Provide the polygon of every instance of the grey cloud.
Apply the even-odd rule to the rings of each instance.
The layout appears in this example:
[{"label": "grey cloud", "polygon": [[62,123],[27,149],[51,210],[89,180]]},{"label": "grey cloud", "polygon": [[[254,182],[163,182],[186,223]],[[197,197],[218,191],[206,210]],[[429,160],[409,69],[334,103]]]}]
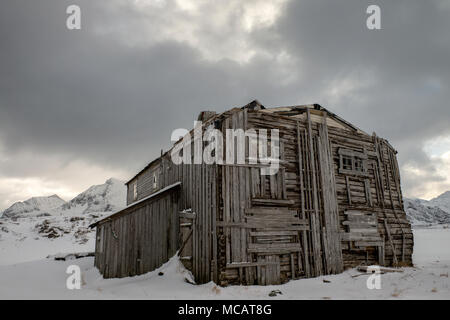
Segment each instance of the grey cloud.
[{"label": "grey cloud", "polygon": [[286,14],[273,31],[279,36],[278,44],[284,46],[293,55],[299,58],[303,73],[307,75],[307,84],[304,88],[317,92],[319,98],[327,95],[320,94],[320,87],[327,88],[330,84],[349,79],[355,81],[356,87],[341,98],[339,102],[329,107],[369,132],[375,131],[380,135],[389,139],[400,151],[399,158],[402,164],[409,162],[429,166],[430,177],[434,175],[429,157],[422,151],[423,143],[436,136],[450,134],[450,108],[449,104],[450,66],[447,60],[450,55],[450,9],[441,1],[422,2],[418,1],[376,1],[381,8],[382,31],[369,31],[365,26],[365,8],[374,1],[348,1],[344,3],[336,1],[314,1],[293,1],[286,9]]},{"label": "grey cloud", "polygon": [[[65,27],[65,9],[72,1],[40,0],[3,3],[0,16],[0,144],[10,160],[0,163],[0,176],[20,176],[45,174],[50,169],[40,170],[41,160],[24,168],[23,162],[11,160],[26,151],[41,156],[55,155],[64,169],[64,163],[79,159],[132,173],[169,145],[170,132],[176,127],[190,127],[198,112],[205,109],[221,111],[228,108],[242,105],[255,98],[270,106],[317,102],[329,108],[369,132],[374,131],[390,140],[399,151],[400,163],[426,164],[430,179],[439,179],[440,175],[421,148],[425,141],[439,135],[450,134],[449,88],[450,72],[449,9],[437,1],[377,1],[382,11],[382,31],[370,31],[365,28],[366,9],[370,1],[351,0],[346,2],[311,0],[289,2],[274,27],[254,31],[246,40],[258,53],[248,63],[241,63],[225,58],[217,61],[205,60],[200,49],[174,40],[128,45],[123,37],[145,38],[146,34],[135,37],[136,25],[148,26],[143,16],[123,2],[110,1],[106,2],[76,1],[82,8],[83,26],[81,31],[68,31]],[[232,37],[238,25],[226,30],[225,35],[202,30],[211,46],[225,37]],[[403,177],[406,190],[416,182],[413,177]],[[288,55],[288,66],[276,59],[283,51]],[[336,97],[329,93],[338,87]],[[111,27],[114,31],[101,33]]]}]

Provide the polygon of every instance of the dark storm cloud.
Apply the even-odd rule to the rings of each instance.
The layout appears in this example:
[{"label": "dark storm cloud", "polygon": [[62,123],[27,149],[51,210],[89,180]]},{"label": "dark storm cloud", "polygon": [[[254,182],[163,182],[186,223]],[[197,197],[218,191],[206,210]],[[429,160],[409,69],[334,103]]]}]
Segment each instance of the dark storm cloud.
[{"label": "dark storm cloud", "polygon": [[259,71],[260,62],[256,61],[243,67],[232,61],[213,63],[203,60],[198,51],[194,48],[171,41],[151,46],[130,47],[122,44],[115,37],[98,35],[93,32],[95,23],[115,23],[102,10],[108,11],[107,4],[102,7],[81,2],[83,23],[81,31],[68,31],[65,27],[65,8],[71,2],[51,1],[17,1],[2,9],[0,18],[4,27],[0,32],[4,49],[0,54],[2,67],[0,99],[0,130],[6,150],[13,153],[24,149],[42,153],[51,152],[64,154],[71,158],[86,157],[110,164],[136,168],[136,163],[142,165],[162,147],[167,148],[172,129],[179,127],[191,127],[195,116],[203,109],[222,109],[246,103],[256,94],[274,86],[270,84],[270,79],[263,71],[270,72],[270,65]]},{"label": "dark storm cloud", "polygon": [[[304,61],[304,72],[314,87],[345,81],[348,77],[356,82],[362,79],[368,81],[368,85],[352,90],[348,96],[343,96],[339,104],[330,106],[342,115],[370,132],[372,130],[394,142],[397,147],[406,152],[400,156],[405,161],[409,158],[408,151],[419,152],[420,143],[435,136],[450,133],[450,114],[449,103],[450,65],[447,60],[450,55],[450,8],[440,1],[345,1],[345,5],[338,1],[316,1],[292,1],[286,11],[287,15],[280,21],[276,31],[282,37],[279,41],[285,45],[290,52]],[[381,31],[369,31],[365,26],[366,16],[362,14],[369,4],[378,4],[381,9]],[[420,162],[427,159],[418,153],[416,159]]]},{"label": "dark storm cloud", "polygon": [[[400,162],[418,165],[428,172],[428,180],[439,181],[442,177],[422,150],[423,142],[437,136],[450,134],[449,88],[450,78],[450,18],[450,7],[443,1],[345,1],[290,1],[273,27],[253,31],[247,40],[258,52],[249,62],[241,63],[229,59],[205,60],[199,47],[169,39],[146,45],[126,44],[123,38],[135,36],[138,29],[127,30],[128,25],[138,26],[146,20],[139,12],[125,5],[115,8],[116,1],[76,1],[82,8],[82,30],[70,31],[65,28],[65,8],[74,1],[19,1],[4,3],[0,11],[0,141],[1,151],[13,158],[25,150],[37,156],[56,154],[64,163],[80,158],[102,166],[127,170],[131,174],[169,145],[170,134],[174,128],[191,126],[198,112],[205,109],[221,111],[227,108],[242,105],[257,97],[267,106],[287,105],[317,102],[331,109],[370,133],[374,131],[390,140],[400,152]],[[25,170],[22,162],[0,161],[0,174],[4,176],[39,175],[39,165],[30,163]],[[369,4],[380,4],[382,30],[370,31],[365,27],[366,9]],[[283,63],[275,59],[281,51],[287,56],[286,69],[281,71]],[[418,181],[413,176],[403,177],[407,189]],[[99,25],[106,29],[115,26],[119,32],[99,32]],[[218,36],[221,41],[234,36],[231,32]],[[273,55],[259,54],[262,48]]]},{"label": "dark storm cloud", "polygon": [[[402,175],[405,188],[409,192],[418,185],[445,180],[449,173],[437,172],[436,166],[439,161],[433,162],[423,150],[424,143],[436,137],[450,135],[450,107],[449,103],[450,73],[450,7],[445,1],[344,1],[312,1],[291,1],[286,10],[286,14],[279,22],[274,31],[278,37],[274,45],[282,45],[293,55],[298,57],[302,73],[308,76],[299,90],[307,95],[311,91],[318,94],[317,99],[344,117],[369,132],[375,131],[380,135],[389,139],[398,150],[400,163],[419,167],[427,176]],[[382,31],[369,31],[365,26],[366,16],[362,14],[370,3],[380,5]],[[320,93],[322,88],[343,83],[345,88],[346,80],[355,86],[335,101]],[[260,35],[261,41],[265,41],[266,33]]]}]

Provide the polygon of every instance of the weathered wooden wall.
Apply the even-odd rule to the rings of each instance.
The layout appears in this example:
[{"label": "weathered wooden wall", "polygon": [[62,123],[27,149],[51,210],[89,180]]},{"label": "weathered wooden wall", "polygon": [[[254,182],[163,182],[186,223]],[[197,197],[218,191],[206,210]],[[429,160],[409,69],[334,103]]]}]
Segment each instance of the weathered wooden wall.
[{"label": "weathered wooden wall", "polygon": [[[175,165],[171,159],[170,152],[166,152],[162,157],[140,173],[134,180],[137,180],[138,197],[137,201],[163,188],[176,182],[181,182],[181,191],[179,195],[179,212],[190,208],[195,219],[189,220],[182,219],[177,221],[181,229],[179,243],[182,244],[187,236],[191,238],[185,248],[180,254],[182,261],[189,267],[198,283],[205,283],[213,280],[217,282],[217,257],[216,218],[218,209],[217,170],[217,165],[194,164],[194,151],[191,155],[191,164],[183,164]],[[156,189],[148,186],[154,172],[158,172],[158,185]],[[211,122],[206,122],[201,129],[203,133]],[[194,143],[194,134],[190,141],[192,147]],[[128,194],[131,194],[131,183],[129,183]]]},{"label": "weathered wooden wall", "polygon": [[177,187],[152,198],[124,210],[119,214],[99,223],[97,227],[95,265],[105,278],[118,278],[142,274],[153,270],[159,267],[175,254],[178,247],[179,235],[178,222],[178,200]]},{"label": "weathered wooden wall", "polygon": [[[127,205],[140,200],[155,192],[156,192],[162,188],[159,180],[162,174],[160,167],[161,162],[160,159],[153,163],[140,174],[129,183],[129,187],[127,189]],[[153,181],[153,176],[156,174],[158,178],[157,186],[154,188]],[[133,184],[136,183],[137,187],[137,196],[135,200],[134,195]]]},{"label": "weathered wooden wall", "polygon": [[[335,130],[329,130],[333,131],[331,138],[335,157],[336,169],[338,165],[338,148],[341,146],[361,152],[366,152],[368,156],[367,164],[368,177],[359,177],[337,173],[336,185],[339,204],[341,221],[345,221],[345,210],[359,210],[363,212],[376,212],[378,221],[378,231],[384,241],[384,255],[386,265],[411,265],[412,261],[413,241],[413,236],[410,223],[407,219],[403,206],[403,202],[400,184],[400,176],[395,151],[386,141],[375,136],[370,136]],[[355,245],[349,241],[345,241],[343,248],[343,253],[346,267],[354,266],[360,264],[377,263],[378,258],[374,248]],[[342,232],[346,231],[342,225]]]},{"label": "weathered wooden wall", "polygon": [[313,127],[313,123],[295,120],[261,112],[244,110],[234,114],[224,121],[224,128],[263,129],[278,129],[280,134],[280,155],[281,161],[278,173],[274,175],[261,175],[258,165],[232,166],[221,166],[223,212],[220,216],[219,228],[220,248],[221,269],[221,283],[275,284],[294,278],[314,276],[342,272],[343,266],[340,242],[338,212],[332,159],[328,137],[327,127]]},{"label": "weathered wooden wall", "polygon": [[[273,176],[261,176],[257,166],[220,166],[223,209],[218,215],[220,284],[254,283],[265,284],[282,282],[292,278],[308,277],[341,272],[345,268],[362,264],[411,265],[413,242],[411,227],[404,212],[400,184],[400,177],[394,149],[385,140],[353,130],[328,126],[326,116],[312,121],[308,115],[301,119],[290,118],[264,112],[242,110],[224,121],[224,128],[280,129],[280,142],[281,165],[279,173]],[[363,176],[339,171],[339,152],[341,148],[367,154],[367,172]],[[359,215],[358,225],[349,222],[348,213],[352,210]],[[361,226],[362,221],[368,224],[375,213],[375,236],[370,226]],[[292,219],[297,219],[297,225],[292,224]],[[350,226],[359,228],[350,230]]]}]

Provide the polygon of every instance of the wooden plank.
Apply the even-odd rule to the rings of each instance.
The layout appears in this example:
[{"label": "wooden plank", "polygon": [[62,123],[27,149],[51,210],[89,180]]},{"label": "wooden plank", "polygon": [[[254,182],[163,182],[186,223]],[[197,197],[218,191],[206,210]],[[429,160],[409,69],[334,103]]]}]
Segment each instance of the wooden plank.
[{"label": "wooden plank", "polygon": [[298,232],[296,231],[292,231],[280,230],[278,231],[262,231],[256,232],[254,231],[250,232],[250,236],[254,237],[261,236],[297,236],[298,234]]},{"label": "wooden plank", "polygon": [[198,213],[198,219],[194,220],[193,229],[194,227],[193,236],[194,243],[193,262],[193,266],[194,276],[197,281],[201,283],[200,256],[200,245],[201,231],[200,227],[201,215],[199,196],[200,192],[199,191],[200,184],[199,171],[199,167],[196,163],[193,166],[193,176],[194,182],[193,195],[194,199],[193,206],[193,210]]},{"label": "wooden plank", "polygon": [[[401,273],[404,271],[401,269],[389,268],[383,267],[379,267],[379,271],[384,272],[390,272]],[[366,266],[358,266],[358,271],[366,272],[368,271],[370,267]]]},{"label": "wooden plank", "polygon": [[382,243],[378,248],[378,261],[381,266],[385,265],[385,246],[384,239],[382,239]]},{"label": "wooden plank", "polygon": [[193,212],[179,212],[179,217],[181,218],[190,219],[194,219],[196,214]]},{"label": "wooden plank", "polygon": [[291,268],[291,278],[294,279],[295,279],[296,274],[295,273],[295,268],[294,257],[293,253],[290,254]]},{"label": "wooden plank", "polygon": [[373,211],[369,211],[353,210],[345,210],[344,213],[345,215],[362,216],[376,216],[374,212]]},{"label": "wooden plank", "polygon": [[350,184],[349,177],[347,176],[345,176],[347,192],[347,197],[349,205],[352,205],[351,193],[350,188]]},{"label": "wooden plank", "polygon": [[254,253],[269,254],[282,254],[294,252],[299,252],[297,251],[301,250],[301,246],[297,243],[291,243],[283,244],[285,243],[281,243],[279,244],[249,244],[248,252]]},{"label": "wooden plank", "polygon": [[[241,222],[240,217],[240,211],[239,188],[239,173],[238,168],[232,166],[231,170],[232,176],[230,181],[231,183],[232,196],[231,197],[232,212],[233,222]],[[241,262],[241,230],[237,229],[232,229],[231,232],[232,258],[232,262]],[[234,129],[238,128],[238,120],[237,115],[238,114],[234,113],[231,118],[232,124],[232,128]],[[234,163],[237,163],[237,152],[233,151],[233,157]],[[235,146],[235,144],[232,145]]]},{"label": "wooden plank", "polygon": [[193,260],[192,256],[182,256],[181,255],[180,260],[185,260],[189,261]]},{"label": "wooden plank", "polygon": [[290,215],[283,215],[279,214],[281,215],[261,215],[245,216],[246,221],[267,221],[269,222],[274,221],[278,221],[282,223],[286,223],[301,224],[308,224],[308,221],[305,219],[300,219],[297,217]]},{"label": "wooden plank", "polygon": [[338,150],[338,154],[341,155],[345,155],[355,157],[366,160],[368,159],[367,154],[360,152],[355,151],[353,150],[349,150],[345,148],[339,148]]},{"label": "wooden plank", "polygon": [[213,176],[212,183],[212,224],[213,258],[213,279],[215,283],[219,283],[218,272],[218,250],[217,245],[218,239],[216,223],[217,221],[217,196],[218,192],[217,188],[218,170],[217,166],[214,166],[212,172]]},{"label": "wooden plank", "polygon": [[359,233],[374,234],[378,235],[378,232],[376,228],[369,228],[365,227],[361,228],[352,227],[350,232],[353,233]]},{"label": "wooden plank", "polygon": [[[302,144],[301,139],[300,126],[298,120],[296,123],[297,139],[298,171],[300,191],[301,213],[301,218],[305,220],[305,194],[303,176],[303,172],[304,168],[303,163],[303,149],[301,145]],[[302,232],[302,240],[304,257],[303,258],[305,262],[304,265],[305,273],[309,278],[310,274],[309,253],[308,247],[307,234],[306,230]],[[301,260],[299,251],[299,266]]]},{"label": "wooden plank", "polygon": [[202,162],[201,169],[201,181],[202,185],[201,196],[201,200],[203,216],[203,220],[202,229],[203,229],[202,236],[202,248],[201,257],[202,265],[203,283],[209,282],[210,278],[210,244],[208,240],[209,236],[209,219],[210,212],[209,210],[210,206],[207,199],[208,194],[207,187],[209,183],[208,178],[206,164]]},{"label": "wooden plank", "polygon": [[339,273],[343,271],[343,264],[341,246],[339,239],[339,221],[338,206],[336,200],[336,184],[334,176],[334,165],[331,152],[331,148],[329,140],[326,119],[326,114],[323,114],[323,123],[319,125],[319,132],[318,155],[321,166],[320,173],[320,181],[321,181],[324,216],[324,231],[323,236],[326,241],[323,242],[326,261],[326,268],[327,273]]},{"label": "wooden plank", "polygon": [[288,214],[292,216],[293,216],[297,215],[297,211],[286,208],[280,208],[276,207],[272,208],[258,207],[253,207],[251,208],[245,208],[245,214],[249,215],[252,214],[252,215],[265,214],[277,216],[279,214]]},{"label": "wooden plank", "polygon": [[372,207],[373,206],[373,202],[371,192],[370,183],[369,179],[366,179],[364,180],[365,192],[368,205]]},{"label": "wooden plank", "polygon": [[252,199],[252,204],[257,205],[261,205],[286,206],[290,206],[295,204],[294,200],[280,199]]},{"label": "wooden plank", "polygon": [[236,222],[238,223],[231,222],[229,223],[217,221],[217,226],[225,228],[244,228],[248,229],[261,228],[279,229],[286,230],[296,230],[300,231],[305,230],[309,230],[309,226],[303,225],[294,225],[287,223],[265,224],[250,223],[246,223]]},{"label": "wooden plank", "polygon": [[312,196],[312,207],[314,211],[311,215],[312,246],[313,247],[314,255],[313,254],[314,261],[315,275],[318,276],[323,274],[322,265],[321,249],[320,238],[320,226],[318,206],[318,200],[317,196],[318,192],[316,177],[315,162],[315,156],[313,140],[312,125],[311,121],[309,107],[307,110],[307,123],[309,160],[311,176]]},{"label": "wooden plank", "polygon": [[262,223],[260,224],[269,223],[267,224],[274,223],[288,224],[305,225],[309,225],[308,221],[305,219],[299,219],[295,217],[291,216],[279,216],[281,217],[273,216],[246,216],[245,219],[246,219],[248,223]]},{"label": "wooden plank", "polygon": [[358,229],[359,228],[364,228],[371,227],[375,230],[373,231],[377,231],[377,224],[376,222],[366,223],[361,223],[349,221],[343,221],[342,224],[350,227],[351,231],[354,228]]},{"label": "wooden plank", "polygon": [[376,246],[380,246],[384,243],[383,242],[381,239],[377,241],[357,241],[355,242],[355,246],[359,247]]},{"label": "wooden plank", "polygon": [[179,256],[183,254],[182,253],[186,245],[191,238],[192,234],[193,234],[193,230],[191,229],[188,233],[186,238],[183,241],[181,246],[180,247],[178,254]]},{"label": "wooden plank", "polygon": [[[245,216],[245,209],[247,205],[248,196],[247,195],[247,183],[248,183],[246,174],[247,168],[239,167],[241,168],[237,168],[238,172],[239,200],[239,217],[240,221],[243,221]],[[243,227],[240,231],[240,249],[241,261],[248,261],[249,256],[246,251],[247,245],[247,230]],[[245,129],[244,116],[245,109],[237,113],[237,128],[243,130]],[[246,142],[244,137],[243,143],[238,144],[237,147],[244,156],[245,159],[246,155]],[[243,270],[245,273],[246,283],[249,279],[247,270]]]},{"label": "wooden plank", "polygon": [[[231,182],[230,179],[230,173],[231,167],[223,167],[222,170],[222,181],[223,185],[222,190],[222,194],[224,205],[223,214],[224,218],[223,222],[228,223],[232,222],[231,218],[230,197],[231,192],[230,191]],[[231,231],[229,227],[224,230],[225,236],[226,258],[226,263],[232,263],[231,254],[231,245],[230,241],[231,237]],[[227,117],[223,123],[222,132],[224,134],[229,126],[230,119]],[[224,147],[225,149],[226,159],[230,158],[231,151],[227,148],[225,143]]]},{"label": "wooden plank", "polygon": [[226,265],[226,268],[229,269],[237,268],[250,267],[263,266],[272,265],[276,265],[279,263],[275,261],[261,261],[259,262],[243,262],[239,263],[237,262],[229,264]]},{"label": "wooden plank", "polygon": [[395,247],[393,242],[392,239],[389,227],[387,222],[385,218],[384,220],[384,224],[386,232],[388,239],[389,242],[392,250],[393,260],[394,265],[398,265],[398,259],[397,259]]},{"label": "wooden plank", "polygon": [[378,241],[381,239],[380,236],[376,235],[370,235],[358,234],[346,233],[342,233],[341,236],[341,240],[344,241]]}]

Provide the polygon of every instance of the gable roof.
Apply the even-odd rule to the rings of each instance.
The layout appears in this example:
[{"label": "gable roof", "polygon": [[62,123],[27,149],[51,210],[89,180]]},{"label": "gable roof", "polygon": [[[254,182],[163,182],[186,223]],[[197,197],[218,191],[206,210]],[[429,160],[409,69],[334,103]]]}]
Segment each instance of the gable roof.
[{"label": "gable roof", "polygon": [[332,119],[335,123],[340,124],[341,127],[353,131],[361,133],[368,134],[354,125],[332,112],[318,104],[308,104],[306,105],[299,105],[291,106],[277,107],[266,109],[260,111],[264,112],[286,116],[294,118],[302,118],[306,115],[306,111],[309,110],[311,114],[317,116],[322,117],[325,113],[329,119]]}]

